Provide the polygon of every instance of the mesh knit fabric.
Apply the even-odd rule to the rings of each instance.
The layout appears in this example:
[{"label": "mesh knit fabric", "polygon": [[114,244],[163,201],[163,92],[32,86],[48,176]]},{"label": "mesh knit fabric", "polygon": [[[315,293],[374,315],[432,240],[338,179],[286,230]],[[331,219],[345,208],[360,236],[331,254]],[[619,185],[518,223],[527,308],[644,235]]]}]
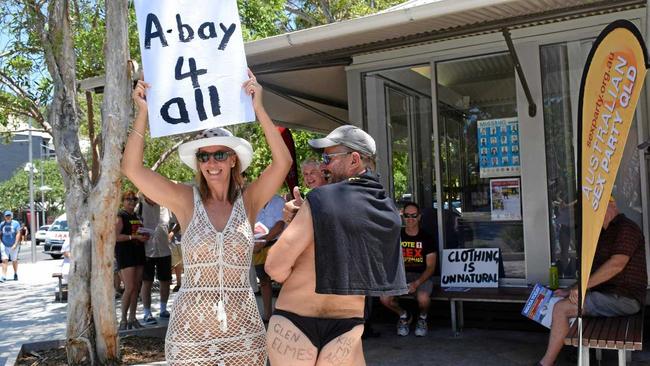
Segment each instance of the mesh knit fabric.
[{"label": "mesh knit fabric", "polygon": [[266,366],[265,331],[250,284],[249,275],[253,245],[253,233],[246,213],[241,195],[237,198],[228,221],[222,232],[218,232],[212,225],[203,206],[198,190],[194,187],[194,214],[182,239],[184,274],[182,286],[175,301],[166,336],[165,351],[167,363],[171,365]]}]

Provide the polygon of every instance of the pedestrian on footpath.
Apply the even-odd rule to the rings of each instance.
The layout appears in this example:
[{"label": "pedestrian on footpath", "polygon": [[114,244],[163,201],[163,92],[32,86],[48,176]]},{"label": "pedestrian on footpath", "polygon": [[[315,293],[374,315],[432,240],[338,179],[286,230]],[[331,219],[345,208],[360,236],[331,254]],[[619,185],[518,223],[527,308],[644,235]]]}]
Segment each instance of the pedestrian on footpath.
[{"label": "pedestrian on footpath", "polygon": [[174,214],[172,213],[169,226],[170,226],[169,240],[171,249],[171,266],[175,276],[175,285],[172,290],[172,292],[178,292],[180,289],[182,284],[183,262],[181,244],[181,237],[180,226]]},{"label": "pedestrian on footpath", "polygon": [[2,234],[2,245],[0,245],[0,257],[2,261],[2,275],[0,278],[0,282],[5,282],[7,277],[8,261],[11,261],[14,272],[14,280],[18,281],[18,258],[22,237],[20,233],[20,224],[17,220],[13,220],[13,213],[8,210],[4,212],[4,220],[0,226],[0,231]]},{"label": "pedestrian on footpath", "polygon": [[160,206],[146,196],[143,196],[144,199],[140,201],[141,216],[143,222],[143,226],[150,234],[149,240],[145,243],[145,261],[142,286],[140,295],[142,300],[144,311],[144,323],[149,325],[157,324],[156,318],[152,315],[151,308],[151,294],[154,278],[158,279],[160,286],[160,318],[169,318],[170,314],[167,310],[167,304],[169,296],[171,280],[172,254],[170,247],[169,236],[169,231],[170,213],[168,209]]},{"label": "pedestrian on footpath", "polygon": [[136,318],[136,314],[138,295],[142,280],[145,258],[144,244],[148,238],[137,231],[142,225],[142,221],[135,211],[135,209],[138,199],[133,191],[129,191],[123,194],[122,201],[122,208],[118,213],[115,227],[116,233],[116,240],[115,253],[121,278],[124,284],[124,291],[122,295],[121,310],[121,320],[119,324],[119,330],[134,329],[143,328]]}]

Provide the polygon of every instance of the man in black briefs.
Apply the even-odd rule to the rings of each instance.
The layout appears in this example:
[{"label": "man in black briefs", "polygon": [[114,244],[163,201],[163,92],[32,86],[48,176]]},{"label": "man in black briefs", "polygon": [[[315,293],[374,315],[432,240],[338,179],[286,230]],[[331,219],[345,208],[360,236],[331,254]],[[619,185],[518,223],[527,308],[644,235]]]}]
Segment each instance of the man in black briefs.
[{"label": "man in black briefs", "polygon": [[312,190],[291,223],[269,252],[265,267],[267,273],[275,280],[284,284],[276,302],[276,310],[268,325],[267,347],[272,365],[365,365],[361,342],[365,296],[398,295],[407,292],[400,245],[400,218],[391,198],[386,195],[374,172],[375,142],[369,135],[359,128],[350,125],[337,128],[324,138],[308,141],[313,148],[323,150],[323,162],[330,173],[330,184]]}]

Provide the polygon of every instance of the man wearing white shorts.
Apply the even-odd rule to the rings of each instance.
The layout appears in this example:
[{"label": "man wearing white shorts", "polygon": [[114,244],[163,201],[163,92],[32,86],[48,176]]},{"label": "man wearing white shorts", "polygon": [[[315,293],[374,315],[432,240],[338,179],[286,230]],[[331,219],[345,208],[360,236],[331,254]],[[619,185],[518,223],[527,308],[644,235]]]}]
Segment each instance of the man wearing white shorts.
[{"label": "man wearing white shorts", "polygon": [[0,282],[6,282],[8,261],[12,262],[14,273],[14,280],[18,280],[17,270],[18,266],[18,256],[20,248],[21,237],[20,232],[20,223],[13,219],[13,213],[8,210],[4,212],[4,220],[0,225],[0,229],[2,245],[0,245],[0,257],[2,261],[2,275],[0,278]]}]

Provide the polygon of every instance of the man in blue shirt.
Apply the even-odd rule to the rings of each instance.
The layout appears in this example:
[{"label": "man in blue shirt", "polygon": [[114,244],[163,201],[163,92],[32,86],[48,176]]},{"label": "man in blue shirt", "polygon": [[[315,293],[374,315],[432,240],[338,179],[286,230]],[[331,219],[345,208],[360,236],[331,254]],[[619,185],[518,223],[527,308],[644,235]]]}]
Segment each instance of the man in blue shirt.
[{"label": "man in blue shirt", "polygon": [[13,219],[13,215],[11,211],[8,210],[4,212],[4,221],[0,224],[0,228],[2,245],[0,245],[0,257],[2,261],[2,275],[0,278],[0,282],[5,282],[7,274],[8,261],[12,261],[12,264],[14,272],[14,280],[18,280],[17,270],[18,266],[18,257],[21,239],[20,230],[20,223]]}]

